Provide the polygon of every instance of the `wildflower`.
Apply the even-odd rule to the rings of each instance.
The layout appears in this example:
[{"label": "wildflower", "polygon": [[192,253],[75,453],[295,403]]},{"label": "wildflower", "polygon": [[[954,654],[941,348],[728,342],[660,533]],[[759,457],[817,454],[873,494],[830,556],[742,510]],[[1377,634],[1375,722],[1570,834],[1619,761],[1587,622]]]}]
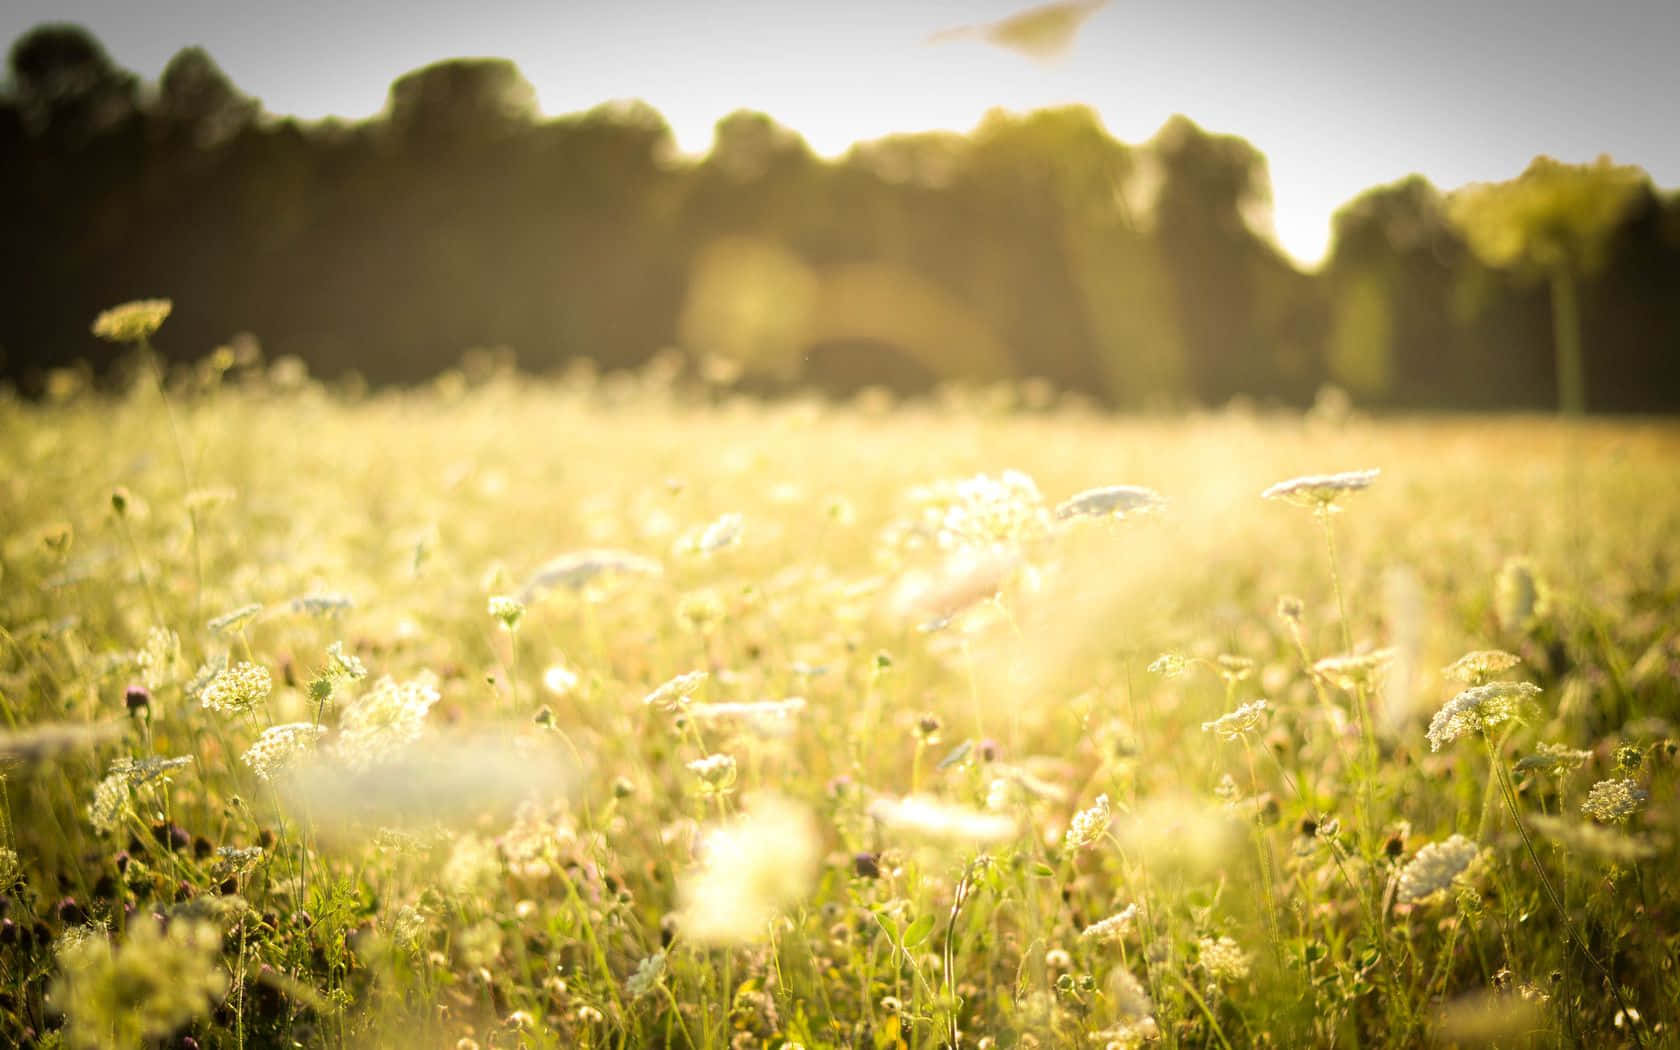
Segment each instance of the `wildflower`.
[{"label": "wildflower", "polygon": [[1313,664],[1313,672],[1347,691],[1370,686],[1393,661],[1396,651],[1391,648],[1382,648],[1369,652],[1323,658]]},{"label": "wildflower", "polygon": [[675,677],[664,683],[644,697],[643,704],[651,706],[657,706],[667,710],[677,710],[685,706],[691,697],[708,678],[709,674],[705,671],[692,671]]},{"label": "wildflower", "polygon": [[1251,962],[1249,957],[1232,938],[1223,936],[1218,938],[1204,937],[1198,940],[1198,962],[1214,981],[1231,982],[1245,979],[1250,974]]},{"label": "wildflower", "polygon": [[1426,734],[1433,751],[1467,733],[1480,732],[1492,726],[1519,717],[1521,705],[1540,694],[1541,690],[1531,683],[1494,682],[1464,690],[1447,702],[1432,718]]},{"label": "wildflower", "polygon": [[556,587],[579,590],[597,579],[615,576],[656,576],[663,573],[663,566],[658,562],[643,556],[620,550],[606,549],[591,549],[566,554],[553,559],[534,572],[517,595],[518,600],[528,605],[539,596]]},{"label": "wildflower", "polygon": [[355,605],[354,599],[344,593],[314,593],[296,597],[291,600],[290,605],[292,612],[320,617],[332,617],[341,615],[353,609]]},{"label": "wildflower", "polygon": [[701,723],[724,722],[743,726],[762,736],[780,736],[792,732],[794,719],[806,709],[807,701],[799,696],[782,700],[768,700],[753,702],[726,702],[692,705],[687,710],[688,716]]},{"label": "wildflower", "polygon": [[542,680],[545,689],[551,694],[557,697],[563,697],[571,693],[577,686],[579,682],[578,674],[565,666],[557,663],[547,668],[543,673]]},{"label": "wildflower", "polygon": [[1064,836],[1064,846],[1070,851],[1077,851],[1093,845],[1108,829],[1112,816],[1109,800],[1106,794],[1100,794],[1091,807],[1075,814]]},{"label": "wildflower", "polygon": [[1534,771],[1562,777],[1581,767],[1592,756],[1589,751],[1571,748],[1561,744],[1542,743],[1537,747],[1536,752],[1521,759],[1514,765],[1517,771]]},{"label": "wildflower", "polygon": [[265,701],[272,691],[272,680],[267,668],[248,662],[243,662],[215,675],[199,693],[201,703],[204,708],[224,713],[237,713],[250,710]]},{"label": "wildflower", "polygon": [[1470,686],[1483,685],[1488,679],[1521,663],[1521,659],[1515,655],[1501,650],[1476,650],[1468,653],[1443,669],[1443,675]]},{"label": "wildflower", "polygon": [[526,606],[517,599],[503,595],[496,595],[488,600],[488,614],[500,622],[504,630],[511,631],[517,630],[526,612]]},{"label": "wildflower", "polygon": [[1602,823],[1624,823],[1648,801],[1649,793],[1643,789],[1633,779],[1611,779],[1598,782],[1590,790],[1581,807],[1583,813]]},{"label": "wildflower", "polygon": [[1331,474],[1302,476],[1272,485],[1261,494],[1263,499],[1284,501],[1294,505],[1324,513],[1336,512],[1338,502],[1350,494],[1368,488],[1380,474],[1379,470],[1370,469]]},{"label": "wildflower", "polygon": [[1148,665],[1148,671],[1169,678],[1178,677],[1188,668],[1188,661],[1181,656],[1171,653],[1162,653]]},{"label": "wildflower", "polygon": [[329,662],[326,672],[330,677],[357,680],[364,678],[368,672],[362,661],[355,655],[346,651],[342,642],[336,641],[329,645],[327,650]]},{"label": "wildflower", "polygon": [[660,985],[666,971],[666,953],[661,951],[647,957],[642,960],[626,982],[626,990],[632,1001],[638,1000],[654,993]]},{"label": "wildflower", "polygon": [[361,769],[387,759],[421,735],[425,716],[441,696],[432,683],[424,679],[400,684],[388,677],[381,679],[370,691],[345,710],[341,718],[335,749],[352,767]]},{"label": "wildflower", "polygon": [[97,337],[113,343],[135,343],[147,339],[159,329],[172,311],[172,302],[167,299],[148,299],[128,302],[106,310],[97,315],[90,331]]},{"label": "wildflower", "polygon": [[1264,699],[1257,699],[1241,706],[1215,720],[1202,723],[1202,731],[1215,733],[1225,740],[1237,740],[1261,728],[1265,721],[1268,705]]},{"label": "wildflower", "polygon": [[325,730],[322,726],[305,721],[274,726],[264,731],[255,743],[243,754],[242,759],[260,779],[270,780],[278,773],[286,770],[314,751]]},{"label": "wildflower", "polygon": [[1233,685],[1245,680],[1253,675],[1255,668],[1255,661],[1249,658],[1233,654],[1220,654],[1216,660],[1216,668],[1221,677]]},{"label": "wildflower", "polygon": [[223,846],[216,851],[217,860],[215,867],[216,876],[223,879],[248,875],[261,860],[264,850],[259,846],[240,848]]},{"label": "wildflower", "polygon": [[1480,852],[1477,845],[1462,835],[1455,834],[1444,842],[1424,845],[1399,874],[1397,901],[1407,903],[1422,900],[1448,888],[1476,859]]},{"label": "wildflower", "polygon": [[738,513],[726,513],[683,541],[679,546],[682,550],[704,555],[708,555],[740,542],[743,526],[743,516]]},{"label": "wildflower", "polygon": [[983,474],[967,479],[937,482],[912,489],[908,496],[915,509],[911,516],[890,526],[884,539],[888,548],[916,549],[929,546],[946,551],[963,551],[1015,545],[1042,537],[1048,530],[1049,517],[1038,488],[1029,476],[1009,469],[996,479]]},{"label": "wildflower", "polygon": [[220,634],[236,633],[241,631],[263,611],[263,605],[256,603],[250,603],[211,619],[206,625],[212,632]]},{"label": "wildflower", "polygon": [[688,762],[685,767],[692,771],[710,791],[717,792],[727,791],[734,783],[737,775],[737,765],[733,756],[722,753],[714,753],[703,758]]},{"label": "wildflower", "polygon": [[1057,521],[1064,521],[1077,517],[1111,517],[1122,518],[1132,513],[1153,510],[1165,505],[1162,497],[1153,490],[1142,486],[1114,485],[1080,492],[1058,506],[1053,513]]},{"label": "wildflower", "polygon": [[868,814],[887,829],[914,837],[934,841],[983,845],[1007,841],[1015,836],[1018,829],[1013,818],[949,803],[924,795],[899,798],[881,797],[868,807]]},{"label": "wildflower", "polygon": [[1101,942],[1109,942],[1118,941],[1128,933],[1136,923],[1138,908],[1133,902],[1121,911],[1088,926],[1081,932],[1081,937]]},{"label": "wildflower", "polygon": [[159,627],[152,627],[148,632],[145,647],[138,654],[137,659],[143,680],[148,689],[156,691],[174,682],[177,678],[182,660],[179,638],[174,631]]},{"label": "wildflower", "polygon": [[765,939],[770,921],[806,895],[816,874],[821,845],[808,811],[792,803],[772,798],[755,799],[738,819],[710,828],[700,841],[701,864],[680,880],[681,930],[702,944],[740,944]]},{"label": "wildflower", "polygon": [[124,940],[116,947],[104,936],[87,936],[60,944],[58,957],[61,973],[52,985],[52,1000],[65,1012],[65,1042],[70,1047],[89,1050],[111,1046],[136,1046],[161,1040],[194,1018],[207,1016],[227,992],[229,981],[219,958],[222,940],[220,931],[212,924],[178,919],[166,925],[145,919],[132,923]]}]

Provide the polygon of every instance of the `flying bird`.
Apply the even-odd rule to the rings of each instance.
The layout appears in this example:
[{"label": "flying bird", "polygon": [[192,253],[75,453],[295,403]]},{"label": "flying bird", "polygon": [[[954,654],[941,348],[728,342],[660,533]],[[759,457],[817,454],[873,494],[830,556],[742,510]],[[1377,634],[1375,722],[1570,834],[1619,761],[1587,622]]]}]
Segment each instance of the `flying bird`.
[{"label": "flying bird", "polygon": [[992,23],[962,26],[940,31],[927,39],[930,44],[977,38],[1042,61],[1049,61],[1060,57],[1068,51],[1077,33],[1087,20],[1106,4],[1108,0],[1060,0],[1037,6]]}]

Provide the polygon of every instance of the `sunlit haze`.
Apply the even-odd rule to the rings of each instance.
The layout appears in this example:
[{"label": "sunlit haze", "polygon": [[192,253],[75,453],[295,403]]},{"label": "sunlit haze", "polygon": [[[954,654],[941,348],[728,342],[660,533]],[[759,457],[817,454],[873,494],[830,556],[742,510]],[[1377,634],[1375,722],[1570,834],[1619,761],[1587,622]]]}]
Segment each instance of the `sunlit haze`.
[{"label": "sunlit haze", "polygon": [[434,60],[475,54],[515,60],[550,115],[578,111],[613,98],[641,97],[664,113],[684,151],[704,152],[717,119],[738,108],[762,109],[830,157],[857,141],[900,131],[971,128],[994,105],[1017,110],[1080,101],[1094,106],[1117,139],[1145,141],[1174,113],[1184,113],[1211,131],[1246,136],[1270,160],[1276,239],[1300,263],[1315,264],[1326,250],[1333,211],[1364,190],[1418,171],[1442,187],[1515,176],[1536,153],[1580,163],[1603,153],[1646,168],[1660,186],[1680,185],[1680,71],[1669,46],[1680,36],[1680,6],[1643,0],[1611,4],[1423,3],[1192,0],[1168,5],[1113,1],[1093,16],[1064,58],[1043,63],[970,37],[930,45],[930,35],[956,25],[986,22],[1022,10],[1015,1],[817,4],[787,2],[438,4],[68,3],[25,0],[0,12],[0,35],[10,41],[40,21],[71,21],[87,26],[122,65],[153,79],[181,46],[202,44],[240,87],[278,114],[364,118],[380,111],[393,78]]}]

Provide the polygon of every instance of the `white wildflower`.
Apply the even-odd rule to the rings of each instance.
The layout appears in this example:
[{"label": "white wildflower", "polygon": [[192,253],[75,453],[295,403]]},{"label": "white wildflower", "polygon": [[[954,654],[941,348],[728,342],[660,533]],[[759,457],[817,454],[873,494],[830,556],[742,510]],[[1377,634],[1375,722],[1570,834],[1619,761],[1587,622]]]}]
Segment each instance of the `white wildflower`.
[{"label": "white wildflower", "polygon": [[997,813],[971,809],[923,795],[899,798],[879,797],[868,809],[869,814],[889,830],[917,838],[945,842],[984,845],[1008,841],[1017,834],[1017,826],[1013,818]]},{"label": "white wildflower", "polygon": [[1112,517],[1121,518],[1133,513],[1155,510],[1163,506],[1165,501],[1154,490],[1141,486],[1116,485],[1082,491],[1061,504],[1055,510],[1055,518],[1061,522],[1078,517]]},{"label": "white wildflower", "polygon": [[1446,703],[1432,718],[1426,733],[1433,751],[1465,734],[1480,732],[1490,727],[1519,717],[1524,704],[1540,694],[1540,688],[1527,682],[1494,682],[1468,689],[1458,694]]},{"label": "white wildflower", "polygon": [[679,892],[682,901],[680,930],[699,943],[724,945],[750,943],[768,938],[770,921],[806,896],[816,875],[821,846],[814,823],[806,809],[786,801],[767,798],[754,800],[738,819],[706,830],[700,844],[701,865],[680,879]]},{"label": "white wildflower", "polygon": [[1370,469],[1329,474],[1302,476],[1272,485],[1262,493],[1262,499],[1279,500],[1317,511],[1329,513],[1338,509],[1337,504],[1349,494],[1368,488],[1380,474],[1379,470]]},{"label": "white wildflower", "polygon": [[1458,877],[1467,870],[1480,854],[1480,849],[1475,843],[1462,835],[1455,834],[1443,842],[1424,845],[1399,874],[1397,900],[1403,904],[1422,900],[1449,888]]},{"label": "white wildflower", "polygon": [[1215,733],[1225,740],[1237,740],[1261,728],[1264,724],[1269,705],[1264,699],[1258,699],[1241,705],[1234,710],[1214,720],[1202,723],[1202,731]]}]

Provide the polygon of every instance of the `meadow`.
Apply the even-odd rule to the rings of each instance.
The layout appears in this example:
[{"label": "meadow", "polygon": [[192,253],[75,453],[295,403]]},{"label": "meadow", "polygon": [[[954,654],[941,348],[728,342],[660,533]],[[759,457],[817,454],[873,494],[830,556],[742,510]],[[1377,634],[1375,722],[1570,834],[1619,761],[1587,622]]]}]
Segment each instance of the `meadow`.
[{"label": "meadow", "polygon": [[1349,411],[1110,418],[1032,384],[946,391],[925,401],[752,400],[665,369],[535,379],[485,365],[406,391],[370,393],[226,353],[165,378],[141,367],[116,391],[61,378],[45,402],[0,401],[0,1044],[48,1047],[1324,1047],[1677,1045],[1676,755],[1680,729],[1680,427],[1664,422],[1458,417],[1371,420]]}]

